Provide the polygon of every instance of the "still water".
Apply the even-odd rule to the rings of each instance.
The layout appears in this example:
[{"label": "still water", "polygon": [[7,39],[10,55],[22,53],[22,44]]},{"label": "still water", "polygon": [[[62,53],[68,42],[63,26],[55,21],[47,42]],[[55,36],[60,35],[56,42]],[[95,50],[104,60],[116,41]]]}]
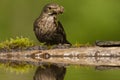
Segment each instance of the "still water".
[{"label": "still water", "polygon": [[118,67],[109,69],[105,69],[99,70],[94,67],[90,66],[85,66],[73,65],[57,64],[52,64],[46,63],[48,64],[44,63],[40,64],[39,65],[34,63],[34,66],[33,63],[30,64],[23,62],[16,61],[18,62],[12,61],[13,62],[9,61],[2,61],[1,59],[0,68],[0,80],[120,80],[120,71]]},{"label": "still water", "polygon": [[[103,52],[102,54],[98,53],[99,52],[88,53],[80,52],[80,51],[83,51],[88,50],[85,48],[71,48],[68,50],[68,49],[59,49],[43,50],[34,50],[16,51],[6,52],[4,51],[0,53],[0,80],[120,80],[120,58],[119,53],[116,52],[116,53],[111,52],[109,49],[111,49],[115,51],[116,48],[111,48],[113,47],[107,48],[110,51],[106,51],[110,54],[109,55],[104,52],[105,51],[104,49],[106,48],[97,47],[99,48],[98,50]],[[80,50],[79,56],[78,53],[72,52],[78,50]],[[94,47],[89,47],[90,50],[93,49],[95,50]],[[63,51],[65,54],[62,54]],[[55,52],[57,50],[56,54]],[[82,49],[86,49],[84,50]],[[66,52],[64,52],[65,50]],[[68,52],[69,54],[67,54]],[[73,53],[70,53],[71,52]]]}]

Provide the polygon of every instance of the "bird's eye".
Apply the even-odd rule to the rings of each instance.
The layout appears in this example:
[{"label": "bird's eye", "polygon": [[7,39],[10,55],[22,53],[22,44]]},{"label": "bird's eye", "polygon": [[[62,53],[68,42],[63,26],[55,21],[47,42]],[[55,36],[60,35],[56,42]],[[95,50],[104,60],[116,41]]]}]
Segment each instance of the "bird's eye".
[{"label": "bird's eye", "polygon": [[53,8],[49,7],[47,8],[50,10]]}]

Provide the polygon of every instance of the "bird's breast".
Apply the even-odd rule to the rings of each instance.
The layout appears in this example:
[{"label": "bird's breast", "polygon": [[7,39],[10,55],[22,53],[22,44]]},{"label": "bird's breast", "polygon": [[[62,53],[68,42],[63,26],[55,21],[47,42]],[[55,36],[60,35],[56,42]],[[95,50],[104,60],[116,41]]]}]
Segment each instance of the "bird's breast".
[{"label": "bird's breast", "polygon": [[55,32],[57,24],[56,26],[56,23],[54,17],[53,17],[49,16],[51,17],[45,17],[42,19],[41,20],[39,24],[40,25],[39,29],[40,28],[42,34],[47,34]]}]

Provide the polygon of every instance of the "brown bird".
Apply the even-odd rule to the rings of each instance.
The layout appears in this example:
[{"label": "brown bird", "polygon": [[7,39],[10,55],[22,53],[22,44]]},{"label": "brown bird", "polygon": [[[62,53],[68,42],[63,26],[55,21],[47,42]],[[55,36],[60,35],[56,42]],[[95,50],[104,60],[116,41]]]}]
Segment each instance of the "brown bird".
[{"label": "brown bird", "polygon": [[71,44],[67,41],[66,36],[66,34],[62,25],[58,20],[57,22],[57,16],[62,13],[63,13],[64,9],[63,7],[55,3],[50,3],[46,5],[45,6],[42,11],[39,17],[35,20],[34,25],[34,31],[36,36],[39,41],[45,43],[47,45],[62,44]]}]

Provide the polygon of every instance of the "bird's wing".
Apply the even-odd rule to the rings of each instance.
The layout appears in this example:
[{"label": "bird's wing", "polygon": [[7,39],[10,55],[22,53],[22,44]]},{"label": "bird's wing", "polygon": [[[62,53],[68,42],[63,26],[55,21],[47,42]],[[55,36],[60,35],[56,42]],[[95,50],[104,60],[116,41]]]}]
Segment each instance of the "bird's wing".
[{"label": "bird's wing", "polygon": [[36,20],[33,24],[34,27],[33,28],[34,32],[35,30],[38,26],[36,22]]},{"label": "bird's wing", "polygon": [[59,20],[58,23],[58,31],[61,35],[65,35],[62,37],[66,38],[66,34],[64,29],[61,23],[60,22]]},{"label": "bird's wing", "polygon": [[65,31],[61,23],[60,22],[59,20],[58,22],[58,32],[63,36],[60,38],[63,38],[63,43],[70,44],[71,44],[68,40],[67,42],[66,35]]}]

